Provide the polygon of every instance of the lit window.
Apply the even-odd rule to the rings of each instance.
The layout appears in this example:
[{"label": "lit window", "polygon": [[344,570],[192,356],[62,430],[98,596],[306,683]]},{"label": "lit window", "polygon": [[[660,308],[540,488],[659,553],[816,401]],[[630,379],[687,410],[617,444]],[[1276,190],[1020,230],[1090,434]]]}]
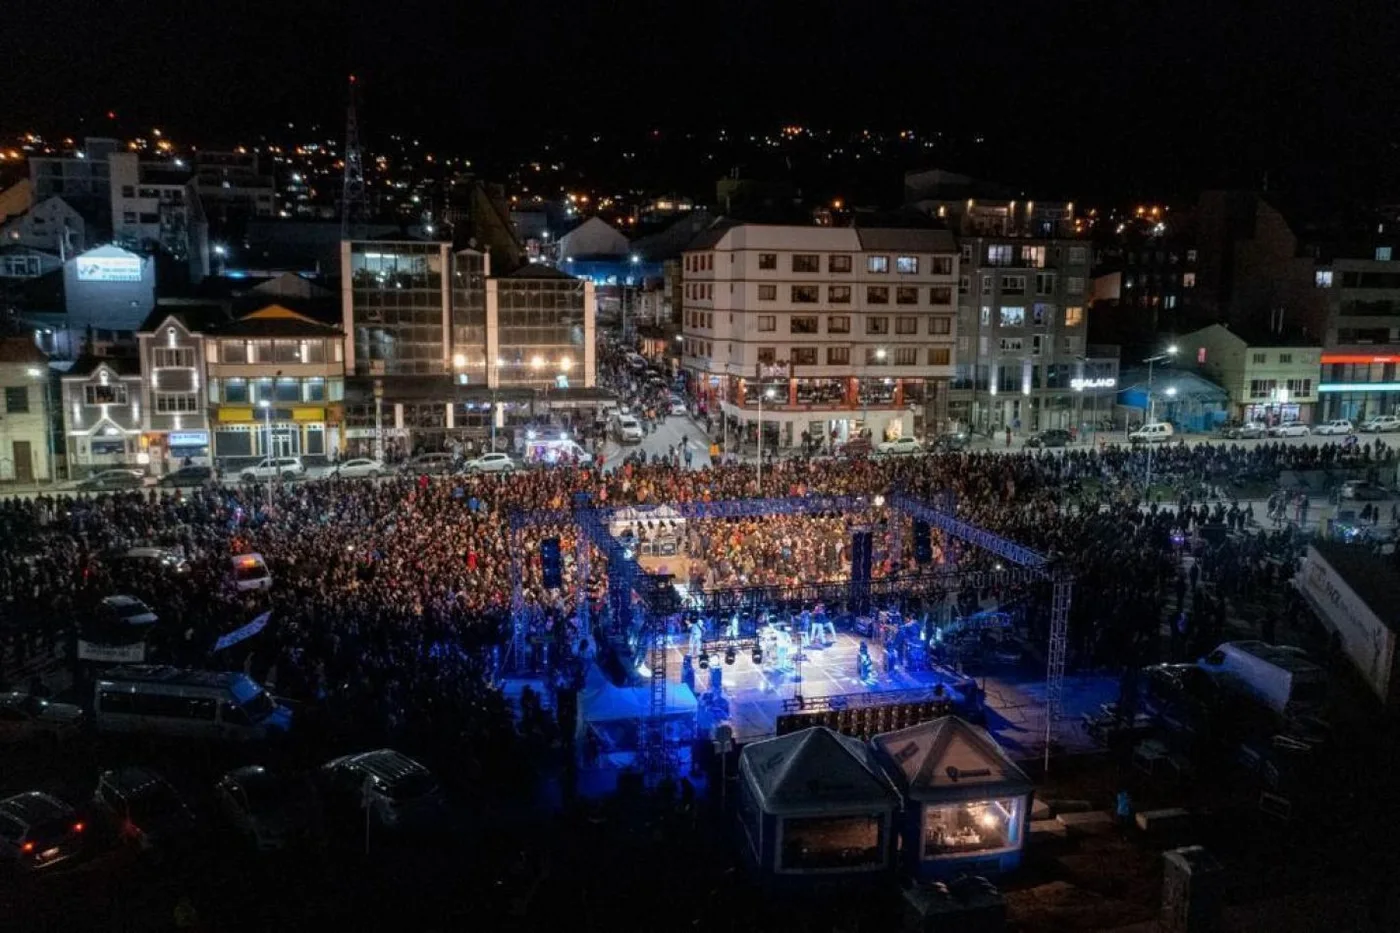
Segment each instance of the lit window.
[{"label": "lit window", "polygon": [[889,272],[889,257],[873,255],[867,258],[867,272],[872,273],[881,274]]},{"label": "lit window", "polygon": [[777,270],[777,253],[759,253],[758,269],[763,270]]},{"label": "lit window", "polygon": [[1010,306],[1012,307],[1002,307],[999,312],[999,325],[1005,327],[1016,327],[1023,326],[1025,322],[1025,309],[1022,307]]},{"label": "lit window", "polygon": [[919,259],[915,256],[898,256],[896,259],[896,271],[900,274],[917,274],[919,271]]},{"label": "lit window", "polygon": [[1333,271],[1329,269],[1324,269],[1315,271],[1315,285],[1320,288],[1329,288],[1333,286]]},{"label": "lit window", "polygon": [[988,245],[988,254],[987,263],[990,265],[1011,265],[1014,261],[1014,247],[1010,245],[994,245]]},{"label": "lit window", "polygon": [[1074,306],[1065,308],[1065,317],[1064,326],[1067,328],[1080,326],[1083,322],[1084,310],[1082,307]]},{"label": "lit window", "polygon": [[1381,246],[1376,248],[1375,253],[1375,260],[1381,262],[1386,262],[1391,261],[1392,255],[1392,247],[1388,246]]}]

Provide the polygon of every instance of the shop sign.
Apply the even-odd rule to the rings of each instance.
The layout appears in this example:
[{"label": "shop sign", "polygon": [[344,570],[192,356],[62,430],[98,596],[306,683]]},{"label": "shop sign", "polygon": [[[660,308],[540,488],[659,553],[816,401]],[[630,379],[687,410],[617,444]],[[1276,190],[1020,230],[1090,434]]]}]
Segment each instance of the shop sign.
[{"label": "shop sign", "polygon": [[345,432],[345,437],[350,440],[359,439],[373,439],[377,435],[387,438],[406,438],[410,433],[408,429],[390,428],[377,429],[373,428],[347,428]]},{"label": "shop sign", "polygon": [[209,433],[205,431],[189,431],[187,432],[169,432],[167,437],[169,447],[205,447],[209,445]]},{"label": "shop sign", "polygon": [[1116,387],[1116,378],[1107,377],[1090,379],[1082,378],[1076,378],[1071,380],[1071,388],[1075,390],[1097,389],[1112,388]]}]

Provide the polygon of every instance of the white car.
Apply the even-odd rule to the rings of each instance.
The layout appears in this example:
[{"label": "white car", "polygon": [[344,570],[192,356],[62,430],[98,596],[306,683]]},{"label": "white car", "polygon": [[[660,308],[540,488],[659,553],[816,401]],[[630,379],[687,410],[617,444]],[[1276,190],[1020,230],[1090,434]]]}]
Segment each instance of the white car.
[{"label": "white car", "polygon": [[1287,422],[1271,426],[1268,430],[1269,437],[1302,437],[1311,435],[1311,429],[1307,424],[1299,422]]},{"label": "white car", "polygon": [[689,413],[686,405],[684,401],[678,398],[673,397],[670,401],[669,410],[670,415],[675,416],[685,416]]},{"label": "white car", "polygon": [[614,422],[614,434],[621,443],[641,443],[644,435],[640,424],[635,417],[628,415],[618,415]]},{"label": "white car", "polygon": [[255,553],[247,553],[231,558],[231,569],[234,585],[238,592],[245,592],[267,590],[272,586],[272,576],[261,554]]},{"label": "white car", "polygon": [[922,446],[914,437],[902,436],[879,444],[876,449],[878,453],[887,455],[916,454],[922,452]]},{"label": "white car", "polygon": [[306,469],[299,457],[279,457],[275,458],[266,458],[253,466],[243,468],[239,474],[243,482],[250,483],[275,479],[292,480],[305,475]]},{"label": "white car", "polygon": [[1359,429],[1361,433],[1378,433],[1400,431],[1400,416],[1390,415],[1383,415],[1371,419],[1362,425]]},{"label": "white car", "polygon": [[72,704],[51,702],[39,697],[17,692],[0,694],[0,744],[14,744],[42,738],[65,739],[78,732],[84,720],[84,714],[81,708]]},{"label": "white car", "polygon": [[1351,421],[1344,419],[1335,419],[1315,425],[1312,430],[1314,434],[1321,435],[1349,435],[1353,432],[1354,427]]},{"label": "white car", "polygon": [[485,472],[510,472],[516,469],[516,463],[505,453],[494,452],[485,454],[474,459],[467,461],[464,468],[468,473]]},{"label": "white car", "polygon": [[363,478],[376,479],[388,472],[381,460],[370,458],[356,458],[341,462],[330,471],[330,475],[341,478]]}]

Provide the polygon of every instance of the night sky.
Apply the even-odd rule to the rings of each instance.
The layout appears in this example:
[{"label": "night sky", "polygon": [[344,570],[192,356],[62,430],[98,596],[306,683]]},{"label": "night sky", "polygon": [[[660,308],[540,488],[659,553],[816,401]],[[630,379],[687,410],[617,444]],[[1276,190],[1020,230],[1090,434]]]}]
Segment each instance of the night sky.
[{"label": "night sky", "polygon": [[341,135],[345,74],[363,75],[367,140],[398,130],[477,157],[503,142],[525,154],[549,133],[589,130],[768,128],[780,121],[837,127],[916,128],[986,136],[984,148],[952,168],[1067,192],[1082,190],[1101,197],[1188,193],[1207,186],[1269,184],[1328,197],[1397,196],[1400,178],[1400,16],[1385,2],[1044,2],[964,3],[919,2],[569,3],[288,0],[280,3],[57,0],[9,0],[0,39],[0,133],[96,131],[106,110],[116,110],[123,133],[159,124],[178,137],[218,145],[250,140],[281,125],[321,122]]}]

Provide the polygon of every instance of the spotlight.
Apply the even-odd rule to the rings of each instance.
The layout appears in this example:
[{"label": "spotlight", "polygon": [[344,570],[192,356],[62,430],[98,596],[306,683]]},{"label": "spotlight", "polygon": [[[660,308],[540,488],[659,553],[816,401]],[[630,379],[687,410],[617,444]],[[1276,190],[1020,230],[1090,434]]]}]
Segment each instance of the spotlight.
[{"label": "spotlight", "polygon": [[726,648],[724,659],[726,665],[734,665],[736,658],[736,652],[734,646],[731,645]]},{"label": "spotlight", "polygon": [[761,647],[756,646],[752,649],[751,657],[753,664],[757,665],[761,665],[763,660],[763,653]]}]

